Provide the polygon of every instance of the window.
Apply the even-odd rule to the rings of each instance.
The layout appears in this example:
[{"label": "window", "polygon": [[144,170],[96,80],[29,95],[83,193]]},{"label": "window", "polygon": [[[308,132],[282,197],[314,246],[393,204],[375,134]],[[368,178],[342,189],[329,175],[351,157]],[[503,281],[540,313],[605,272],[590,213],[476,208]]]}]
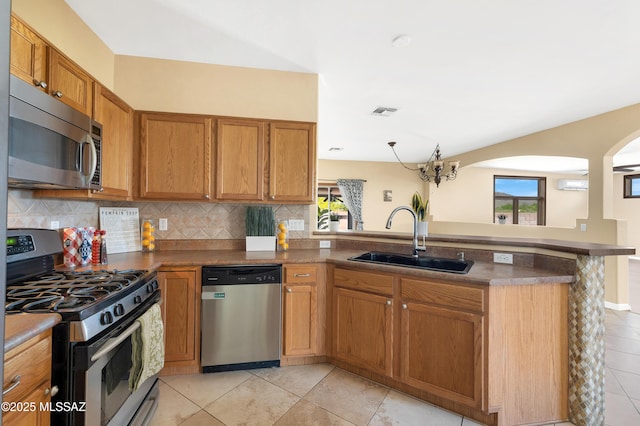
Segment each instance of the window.
[{"label": "window", "polygon": [[640,174],[636,174],[634,175],[626,175],[623,180],[624,182],[624,198],[640,198]]},{"label": "window", "polygon": [[494,176],[494,222],[503,223],[527,225],[545,225],[545,210],[546,178],[542,177]]},{"label": "window", "polygon": [[331,220],[339,222],[339,229],[353,229],[352,218],[347,208],[342,199],[342,195],[339,188],[335,182],[319,184],[317,190],[317,230],[330,230],[330,224]]}]

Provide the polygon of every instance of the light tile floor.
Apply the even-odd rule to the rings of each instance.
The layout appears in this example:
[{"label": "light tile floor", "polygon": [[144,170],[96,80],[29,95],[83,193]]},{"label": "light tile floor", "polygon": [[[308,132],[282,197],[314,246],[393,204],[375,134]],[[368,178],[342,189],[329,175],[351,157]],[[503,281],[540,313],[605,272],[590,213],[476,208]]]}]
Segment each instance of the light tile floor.
[{"label": "light tile floor", "polygon": [[[478,423],[434,406],[327,364],[312,365],[206,374],[161,377],[159,406],[151,425],[175,425],[190,426],[211,425],[304,426],[308,425],[335,426],[367,425],[472,426]],[[607,426],[640,426],[640,315],[629,312],[606,310],[606,393],[605,422]],[[565,426],[571,423],[560,423]]]}]

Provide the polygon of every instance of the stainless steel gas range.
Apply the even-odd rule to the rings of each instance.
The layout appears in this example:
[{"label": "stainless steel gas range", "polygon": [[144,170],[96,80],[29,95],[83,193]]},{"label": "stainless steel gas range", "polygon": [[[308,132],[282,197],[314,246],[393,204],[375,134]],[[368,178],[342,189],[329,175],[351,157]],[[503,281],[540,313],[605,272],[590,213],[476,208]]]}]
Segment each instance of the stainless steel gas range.
[{"label": "stainless steel gas range", "polygon": [[106,270],[72,271],[55,270],[55,256],[63,252],[60,237],[57,231],[37,229],[13,229],[7,231],[7,275],[6,314],[54,312],[61,315],[63,321],[53,328],[52,383],[60,390],[52,399],[53,406],[73,408],[52,412],[52,425],[110,425],[145,424],[149,422],[157,406],[158,391],[157,374],[141,383],[131,386],[133,344],[134,334],[140,326],[139,318],[161,299],[155,271],[135,270]]}]

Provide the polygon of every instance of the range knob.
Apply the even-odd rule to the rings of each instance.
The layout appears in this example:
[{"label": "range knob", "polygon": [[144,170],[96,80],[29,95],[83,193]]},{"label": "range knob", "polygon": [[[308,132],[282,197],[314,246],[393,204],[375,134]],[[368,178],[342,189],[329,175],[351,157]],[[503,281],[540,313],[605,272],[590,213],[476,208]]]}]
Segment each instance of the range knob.
[{"label": "range knob", "polygon": [[114,308],[114,315],[116,316],[120,316],[124,315],[125,311],[124,307],[122,304],[118,303]]},{"label": "range knob", "polygon": [[112,323],[113,321],[113,315],[108,311],[102,313],[100,319],[100,323],[103,325],[107,325]]},{"label": "range knob", "polygon": [[142,297],[140,295],[136,295],[134,298],[134,303],[136,304],[140,304],[142,301]]}]

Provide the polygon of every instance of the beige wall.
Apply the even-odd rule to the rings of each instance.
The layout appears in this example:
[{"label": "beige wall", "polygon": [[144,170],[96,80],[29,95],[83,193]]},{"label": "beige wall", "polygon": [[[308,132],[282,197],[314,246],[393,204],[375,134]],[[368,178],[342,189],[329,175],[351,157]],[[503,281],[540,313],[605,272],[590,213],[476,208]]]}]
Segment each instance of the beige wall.
[{"label": "beige wall", "polygon": [[[320,181],[325,180],[334,181],[339,178],[352,178],[365,179],[363,194],[363,210],[364,230],[371,231],[385,231],[386,220],[393,209],[398,206],[403,205],[409,206],[414,192],[419,191],[425,195],[425,185],[418,179],[414,173],[406,171],[397,163],[319,160],[318,171],[318,177]],[[412,232],[412,223],[411,215],[406,212],[400,212],[394,217],[392,229],[393,232]],[[392,202],[383,202],[383,190],[393,190]]]},{"label": "beige wall", "polygon": [[12,0],[12,11],[32,27],[48,41],[77,63],[105,86],[113,91],[114,77],[114,54],[76,14],[63,0]]},{"label": "beige wall", "polygon": [[75,13],[63,0],[13,0],[12,10],[57,48],[87,71],[97,80],[120,96],[136,110],[149,110],[206,114],[317,122],[318,87],[316,74],[277,71],[165,60],[115,55]]},{"label": "beige wall", "polygon": [[640,256],[640,199],[636,198],[631,198],[625,199],[623,196],[623,174],[615,174],[613,182],[614,198],[614,213],[616,218],[627,221],[628,245],[632,246],[636,248],[636,256]]},{"label": "beige wall", "polygon": [[255,69],[127,56],[116,56],[115,91],[136,110],[164,111],[303,121],[317,122],[317,74],[312,74]]},{"label": "beige wall", "polygon": [[[552,227],[528,227],[452,222],[434,221],[430,226],[431,231],[444,234],[489,235],[520,237],[546,238],[614,244],[624,246],[631,246],[626,220],[617,218],[615,210],[614,177],[612,170],[613,155],[629,142],[640,135],[640,103],[603,114],[465,153],[456,157],[463,165],[496,158],[526,155],[542,155],[575,156],[586,158],[589,163],[589,179],[588,216],[586,220],[578,220],[576,228]],[[628,260],[623,256],[605,258],[605,301],[625,307],[628,303]],[[581,232],[579,226],[583,222],[587,227],[587,232]]]},{"label": "beige wall", "polygon": [[493,175],[547,177],[546,210],[546,226],[553,227],[575,228],[577,219],[586,219],[588,212],[588,191],[563,191],[557,189],[557,180],[562,179],[585,179],[589,177],[582,176],[548,173],[534,173],[512,170],[494,169],[469,166],[461,168],[456,181],[442,182],[439,189],[431,184],[430,193],[431,213],[433,221],[480,223],[493,224]]}]

